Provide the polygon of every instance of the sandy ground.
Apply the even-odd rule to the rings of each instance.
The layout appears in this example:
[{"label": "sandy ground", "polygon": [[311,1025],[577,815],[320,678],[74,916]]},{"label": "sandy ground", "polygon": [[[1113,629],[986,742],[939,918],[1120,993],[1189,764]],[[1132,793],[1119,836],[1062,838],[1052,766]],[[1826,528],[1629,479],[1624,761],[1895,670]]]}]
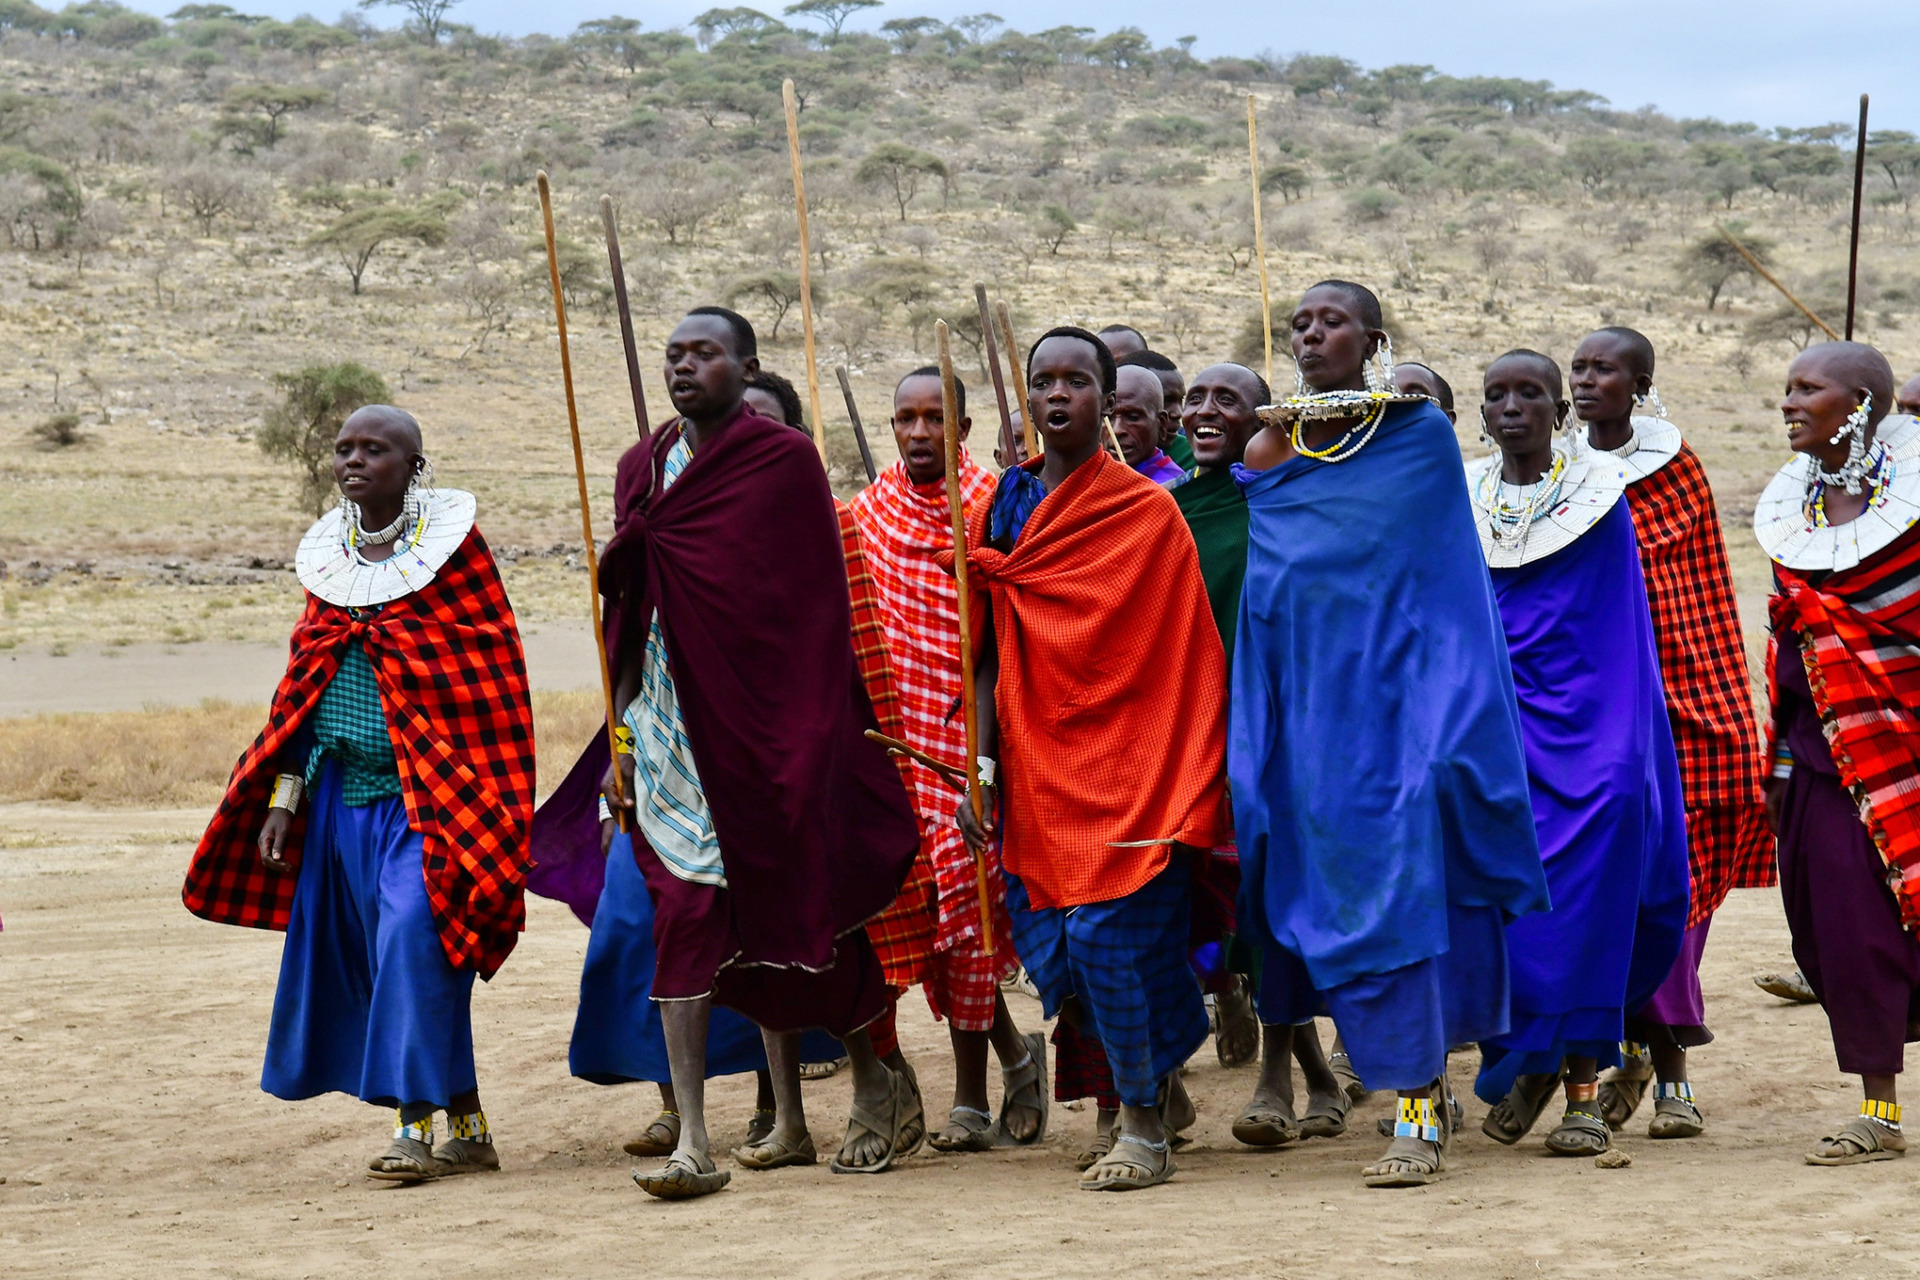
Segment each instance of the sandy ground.
[{"label": "sandy ground", "polygon": [[[137,710],[147,706],[193,705],[210,698],[267,704],[287,665],[286,644],[209,641],[183,645],[151,644],[84,647],[57,654],[45,649],[22,649],[0,654],[0,718],[51,712],[95,712]],[[522,629],[531,686],[543,690],[568,690],[596,685],[598,673],[588,625],[555,622]]]},{"label": "sandy ground", "polygon": [[[1446,1182],[1413,1192],[1366,1191],[1356,1171],[1382,1147],[1371,1128],[1387,1101],[1370,1097],[1347,1136],[1266,1154],[1237,1147],[1227,1128],[1252,1086],[1252,1070],[1224,1071],[1205,1047],[1188,1075],[1202,1117],[1171,1185],[1132,1197],[1081,1194],[1069,1160],[1090,1133],[1091,1113],[1057,1109],[1045,1149],[954,1158],[922,1154],[885,1178],[834,1178],[824,1168],[736,1176],[728,1192],[693,1205],[652,1202],[632,1186],[620,1142],[653,1114],[649,1088],[600,1089],[569,1078],[565,1054],[586,933],[561,906],[535,899],[520,950],[474,1001],[482,1086],[506,1166],[504,1173],[398,1190],[372,1186],[358,1172],[385,1140],[386,1116],[344,1096],[287,1105],[256,1087],[281,941],[277,936],[196,922],[178,904],[179,878],[203,812],[103,813],[68,806],[0,805],[0,1273],[12,1279],[109,1275],[315,1277],[449,1272],[464,1276],[708,1275],[985,1277],[1087,1274],[1231,1276],[1460,1275],[1877,1275],[1920,1271],[1920,1234],[1912,1219],[1916,1166],[1896,1162],[1835,1171],[1804,1166],[1800,1154],[1854,1105],[1852,1084],[1836,1074],[1821,1011],[1783,1005],[1755,991],[1748,975],[1786,956],[1785,924],[1772,892],[1738,893],[1717,920],[1704,975],[1717,1043],[1695,1054],[1694,1078],[1711,1121],[1708,1136],[1690,1143],[1652,1143],[1639,1122],[1617,1144],[1634,1158],[1623,1172],[1543,1156],[1538,1135],[1511,1151],[1481,1138],[1475,1101]],[[937,1106],[951,1084],[943,1034],[916,995],[903,1005],[902,1036]],[[823,1151],[836,1144],[849,1096],[844,1078],[809,1086],[811,1129]],[[737,1142],[750,1108],[750,1078],[719,1082],[710,1094],[719,1142]],[[1016,997],[1016,1018],[1033,1026],[1038,1006]]]}]

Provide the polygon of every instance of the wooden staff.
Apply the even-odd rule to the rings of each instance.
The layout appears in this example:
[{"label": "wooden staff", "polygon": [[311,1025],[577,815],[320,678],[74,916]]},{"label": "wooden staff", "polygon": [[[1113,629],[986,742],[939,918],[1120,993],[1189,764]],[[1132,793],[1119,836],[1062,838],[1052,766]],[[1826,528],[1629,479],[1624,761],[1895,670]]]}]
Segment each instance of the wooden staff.
[{"label": "wooden staff", "polygon": [[826,442],[821,407],[816,354],[815,328],[812,303],[810,235],[797,124],[797,102],[793,81],[789,78],[783,82],[783,96],[792,170],[800,254],[800,284],[806,379],[813,433],[824,467],[826,460]]},{"label": "wooden staff", "polygon": [[[976,821],[984,821],[984,799],[978,771],[978,712],[974,676],[966,528],[959,474],[958,404],[947,323],[939,319],[935,329],[942,385],[947,494],[955,548],[961,688],[966,756],[963,766],[969,799]],[[983,950],[990,956],[995,953],[985,850],[975,852],[978,899]]]},{"label": "wooden staff", "polygon": [[549,177],[543,169],[537,173],[537,187],[541,205],[562,372],[576,474],[589,583],[593,630],[603,690],[608,743],[611,756],[616,820],[621,830],[626,830],[624,780],[617,764],[618,752],[613,688],[601,611],[596,546],[592,530],[587,482],[572,375],[564,301],[559,268]]},{"label": "wooden staff", "polygon": [[601,211],[624,350],[639,437],[645,441],[651,434],[620,250],[614,206],[611,195],[601,196]]},{"label": "wooden staff", "polygon": [[967,791],[967,781],[964,771],[959,767],[922,752],[903,741],[892,738],[876,730],[866,730],[864,737],[885,747],[891,755],[903,756],[918,762],[935,772],[957,788],[964,795]]},{"label": "wooden staff", "polygon": [[996,313],[1007,357],[1007,367],[1020,397],[1023,439],[1028,457],[1038,456],[1039,448],[1027,400],[1027,383],[1025,371],[1013,333],[1008,305],[1004,300],[996,303]]},{"label": "wooden staff", "polygon": [[1758,260],[1724,225],[1717,225],[1717,230],[1736,250],[1753,270],[1774,287],[1796,308],[1827,335],[1830,340],[1838,340],[1838,335],[1807,307],[1770,272]]},{"label": "wooden staff", "polygon": [[1004,458],[1011,460],[1015,454],[1015,438],[1013,432],[1007,391],[997,354],[992,322],[984,284],[976,283],[974,287],[984,346],[984,356],[994,390],[1001,424],[1000,440]]},{"label": "wooden staff", "polygon": [[1853,193],[1845,329],[1845,339],[1852,342],[1854,331],[1858,257],[1860,237],[1864,173],[1867,145],[1868,95],[1863,93],[1860,97]]},{"label": "wooden staff", "polygon": [[1260,284],[1266,380],[1269,387],[1273,386],[1273,345],[1268,268],[1262,225],[1262,199],[1257,140],[1255,95],[1249,91],[1247,98],[1247,125],[1249,145],[1253,224]]},{"label": "wooden staff", "polygon": [[877,469],[869,443],[861,421],[852,389],[847,368],[843,365],[836,367],[836,376],[843,393],[843,397],[869,484],[877,481]]}]

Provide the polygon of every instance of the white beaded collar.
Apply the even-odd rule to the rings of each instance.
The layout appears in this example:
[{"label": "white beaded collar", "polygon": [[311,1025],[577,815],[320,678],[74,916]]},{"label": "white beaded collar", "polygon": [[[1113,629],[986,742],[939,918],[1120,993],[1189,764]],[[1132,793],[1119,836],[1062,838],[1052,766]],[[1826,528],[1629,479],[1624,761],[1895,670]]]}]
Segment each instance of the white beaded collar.
[{"label": "white beaded collar", "polygon": [[1609,453],[1619,458],[1625,469],[1629,486],[1654,474],[1677,456],[1683,442],[1680,430],[1677,425],[1664,418],[1636,415],[1631,418],[1632,435],[1627,445],[1620,450],[1596,451]]},{"label": "white beaded collar", "polygon": [[1559,502],[1531,527],[1524,541],[1514,543],[1494,540],[1493,505],[1499,498],[1501,454],[1497,453],[1466,463],[1467,481],[1483,552],[1490,568],[1515,568],[1543,559],[1568,546],[1593,528],[1624,494],[1628,479],[1624,461],[1612,454],[1581,447],[1568,461]]},{"label": "white beaded collar", "polygon": [[1756,505],[1753,530],[1767,556],[1784,567],[1800,571],[1837,571],[1850,569],[1895,541],[1920,521],[1920,421],[1908,415],[1890,415],[1880,422],[1875,437],[1885,450],[1881,479],[1860,517],[1839,526],[1815,526],[1806,504],[1809,481],[1816,463],[1809,455],[1795,454],[1769,483]]},{"label": "white beaded collar", "polygon": [[435,489],[426,500],[417,527],[403,533],[389,559],[371,563],[347,545],[342,511],[336,507],[316,521],[301,540],[294,565],[304,589],[327,603],[351,608],[376,606],[398,599],[428,585],[462,543],[475,522],[476,504],[473,495],[459,490]]}]

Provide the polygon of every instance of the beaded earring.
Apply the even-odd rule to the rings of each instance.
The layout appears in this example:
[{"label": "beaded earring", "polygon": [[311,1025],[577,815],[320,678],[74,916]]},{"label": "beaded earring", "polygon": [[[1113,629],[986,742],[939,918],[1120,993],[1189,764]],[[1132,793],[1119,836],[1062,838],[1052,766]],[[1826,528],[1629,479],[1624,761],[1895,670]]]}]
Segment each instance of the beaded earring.
[{"label": "beaded earring", "polygon": [[1384,335],[1375,350],[1373,361],[1364,367],[1363,380],[1366,389],[1373,392],[1391,392],[1393,363],[1391,338]]},{"label": "beaded earring", "polygon": [[1828,443],[1837,445],[1843,440],[1850,440],[1848,458],[1838,470],[1830,472],[1816,461],[1816,474],[1818,482],[1824,485],[1841,485],[1850,494],[1860,494],[1863,481],[1869,469],[1867,457],[1866,430],[1871,419],[1872,397],[1870,391]]},{"label": "beaded earring", "polygon": [[1309,395],[1309,388],[1304,377],[1304,374],[1296,360],[1294,364],[1296,379],[1296,394],[1301,397]]}]

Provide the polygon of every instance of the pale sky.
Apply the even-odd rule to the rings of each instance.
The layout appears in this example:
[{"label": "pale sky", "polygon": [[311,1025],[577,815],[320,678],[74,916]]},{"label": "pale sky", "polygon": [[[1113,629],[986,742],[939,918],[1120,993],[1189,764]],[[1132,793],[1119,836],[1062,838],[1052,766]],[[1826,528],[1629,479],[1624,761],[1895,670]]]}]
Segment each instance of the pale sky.
[{"label": "pale sky", "polygon": [[[1125,25],[1139,26],[1159,45],[1193,34],[1201,57],[1266,50],[1339,54],[1370,68],[1405,62],[1431,64],[1444,73],[1541,79],[1602,94],[1623,111],[1651,103],[1670,114],[1801,126],[1856,119],[1859,93],[1873,95],[1870,127],[1920,131],[1920,2],[1909,0],[1611,0],[1370,0],[1348,5],[1295,5],[1266,0],[1219,0],[1187,7],[1156,0],[1025,0],[995,8],[1029,33],[1056,25],[1092,26],[1103,32]],[[565,34],[580,22],[618,12],[654,30],[681,25],[715,0],[460,0],[449,17],[487,32]],[[947,19],[988,9],[993,0],[890,0],[885,7],[860,14],[849,26],[871,30],[890,17],[932,16]],[[280,0],[234,0],[235,9],[285,18],[307,11],[336,12],[330,4]],[[175,0],[133,0],[137,7],[161,14],[176,8]],[[399,10],[375,9],[371,16],[382,25],[398,22]],[[780,3],[756,5],[779,17]]]}]

